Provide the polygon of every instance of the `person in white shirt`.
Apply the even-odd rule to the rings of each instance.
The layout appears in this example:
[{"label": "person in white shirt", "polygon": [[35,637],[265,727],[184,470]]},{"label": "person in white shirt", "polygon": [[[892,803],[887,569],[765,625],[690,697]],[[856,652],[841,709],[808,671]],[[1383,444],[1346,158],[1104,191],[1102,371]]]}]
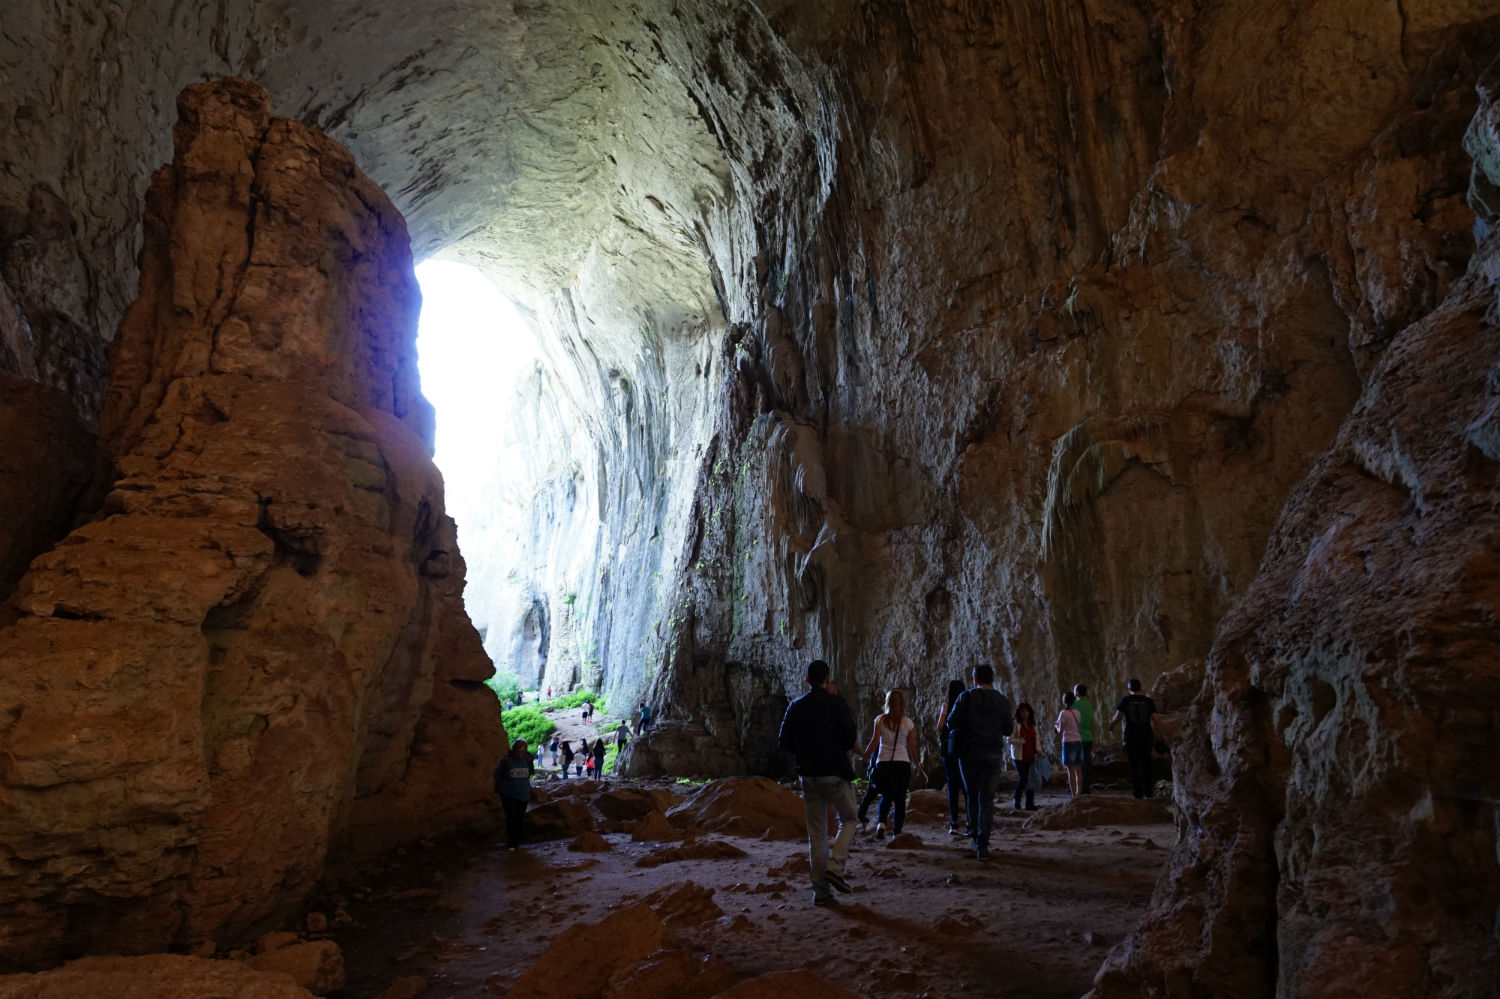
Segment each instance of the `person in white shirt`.
[{"label": "person in white shirt", "polygon": [[861,757],[866,764],[873,758],[875,766],[871,776],[871,787],[861,804],[860,823],[866,825],[868,801],[873,793],[879,793],[878,819],[875,833],[877,837],[884,837],[886,819],[890,806],[894,802],[893,834],[899,834],[904,826],[906,799],[918,751],[914,722],[904,712],[904,696],[901,691],[893,689],[888,692],[884,713],[876,718],[871,739]]}]

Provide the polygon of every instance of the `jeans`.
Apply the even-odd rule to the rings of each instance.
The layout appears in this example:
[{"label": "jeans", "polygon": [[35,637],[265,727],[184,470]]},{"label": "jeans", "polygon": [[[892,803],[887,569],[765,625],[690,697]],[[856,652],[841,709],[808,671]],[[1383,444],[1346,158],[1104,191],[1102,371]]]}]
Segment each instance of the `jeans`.
[{"label": "jeans", "polygon": [[[855,830],[854,822],[856,811],[853,787],[848,780],[835,776],[804,777],[801,781],[809,843],[810,877],[816,894],[828,894],[827,871],[842,876]],[[828,834],[828,807],[831,803],[840,821],[836,836],[830,844]]]},{"label": "jeans", "polygon": [[900,833],[904,825],[907,796],[911,781],[912,767],[911,763],[902,761],[891,761],[877,764],[876,778],[873,784],[879,788],[880,795],[878,817],[878,822],[884,824],[890,807],[894,802],[893,833]]},{"label": "jeans", "polygon": [[960,794],[964,795],[965,831],[972,829],[968,797],[964,791],[962,777],[958,757],[945,754],[942,758],[942,764],[945,776],[950,827],[959,828],[959,816],[958,801]]},{"label": "jeans", "polygon": [[960,766],[970,806],[970,817],[973,824],[973,841],[977,847],[988,847],[993,820],[994,799],[1005,764],[1003,756],[989,757],[968,757],[960,759]]},{"label": "jeans", "polygon": [[516,847],[520,845],[523,839],[524,817],[528,804],[528,800],[501,795],[501,801],[505,814],[507,837],[507,846]]},{"label": "jeans", "polygon": [[1082,741],[1082,794],[1090,794],[1092,786],[1092,751],[1093,745],[1092,741]]},{"label": "jeans", "polygon": [[1152,785],[1152,741],[1134,741],[1127,739],[1125,743],[1133,795],[1137,798],[1151,798],[1153,790]]},{"label": "jeans", "polygon": [[1015,760],[1015,764],[1018,774],[1014,798],[1014,804],[1017,808],[1021,807],[1023,794],[1028,807],[1034,806],[1034,790],[1028,787],[1029,780],[1033,763]]}]

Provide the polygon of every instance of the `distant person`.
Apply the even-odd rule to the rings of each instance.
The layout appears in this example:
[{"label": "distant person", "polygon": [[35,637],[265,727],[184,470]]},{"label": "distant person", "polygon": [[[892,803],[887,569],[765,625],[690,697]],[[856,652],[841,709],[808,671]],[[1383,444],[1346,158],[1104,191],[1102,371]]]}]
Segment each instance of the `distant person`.
[{"label": "distant person", "polygon": [[1062,735],[1062,761],[1067,770],[1070,796],[1077,796],[1081,794],[1082,782],[1082,748],[1080,731],[1081,717],[1075,706],[1076,699],[1072,691],[1064,693],[1064,705],[1054,725],[1054,729]]},{"label": "distant person", "polygon": [[1004,767],[1007,744],[1014,725],[1013,709],[1008,698],[993,687],[994,674],[991,665],[981,664],[973,669],[974,685],[958,697],[950,714],[949,725],[953,742],[951,749],[958,757],[969,805],[975,856],[980,860],[988,860],[995,796]]},{"label": "distant person", "polygon": [[1081,793],[1087,795],[1092,793],[1092,762],[1094,735],[1095,711],[1094,706],[1087,696],[1088,688],[1084,683],[1077,683],[1072,690],[1075,696],[1074,708],[1080,713],[1080,735],[1082,750],[1081,779]]},{"label": "distant person", "polygon": [[549,743],[550,765],[554,767],[557,766],[559,751],[559,739],[557,735],[554,735]]},{"label": "distant person", "polygon": [[563,740],[561,744],[562,757],[563,761],[562,768],[562,776],[565,780],[569,775],[569,771],[573,764],[575,757],[575,753],[568,740]]},{"label": "distant person", "polygon": [[516,697],[516,702],[518,705],[524,703],[524,691],[518,689]]},{"label": "distant person", "polygon": [[618,773],[623,761],[625,749],[630,740],[628,725],[623,722],[615,732],[615,744],[617,748],[616,765],[616,772]]},{"label": "distant person", "polygon": [[[948,721],[954,702],[966,690],[962,680],[955,679],[949,682],[944,703],[939,712],[937,723],[937,732],[941,763],[946,781],[948,811],[950,820],[948,830],[950,836],[972,837],[972,818],[967,797],[964,793],[958,758],[949,751],[949,741]],[[965,819],[964,831],[960,834],[958,827],[958,798],[964,795]]]},{"label": "distant person", "polygon": [[1153,700],[1141,693],[1141,681],[1133,677],[1127,684],[1127,695],[1118,702],[1116,711],[1109,724],[1111,731],[1123,718],[1124,724],[1123,732],[1133,796],[1139,799],[1150,799],[1153,794],[1151,774],[1151,755],[1155,739],[1157,710]]},{"label": "distant person", "polygon": [[[849,749],[855,743],[857,731],[850,709],[842,697],[828,692],[829,668],[823,660],[812,660],[806,671],[807,692],[787,706],[777,744],[795,758],[804,800],[805,821],[808,832],[810,870],[815,906],[833,902],[830,887],[846,893],[852,890],[843,874],[855,828],[855,805]],[[839,830],[830,844],[828,836],[828,805],[835,807]]]},{"label": "distant person", "polygon": [[605,743],[602,737],[597,737],[593,745],[593,754],[595,761],[596,777],[602,779],[604,775],[604,771],[606,755],[606,748]]},{"label": "distant person", "polygon": [[1028,703],[1023,702],[1017,706],[1015,713],[1015,726],[1010,741],[1012,759],[1017,769],[1017,780],[1014,798],[1014,807],[1021,810],[1024,791],[1026,811],[1038,810],[1035,804],[1035,790],[1031,785],[1031,774],[1038,752],[1038,738],[1034,710]]},{"label": "distant person", "polygon": [[553,695],[552,687],[549,685],[546,689],[546,698],[550,700]]},{"label": "distant person", "polygon": [[[585,752],[584,761],[584,769],[589,779],[594,779],[596,775],[596,760],[591,748]],[[581,772],[580,776],[584,775]]]},{"label": "distant person", "polygon": [[522,843],[524,827],[524,817],[531,793],[531,778],[535,769],[534,762],[527,750],[527,742],[523,739],[517,739],[495,769],[493,776],[494,790],[500,797],[506,820],[507,852],[516,852]]},{"label": "distant person", "polygon": [[[875,836],[882,839],[885,831],[885,822],[890,806],[894,803],[893,834],[899,834],[904,827],[906,801],[914,764],[918,757],[915,723],[904,713],[904,696],[900,690],[892,689],[887,694],[884,712],[875,719],[871,739],[861,755],[863,760],[876,760],[872,788],[878,789],[880,798]],[[866,814],[862,811],[859,818],[861,826],[867,823]],[[869,795],[860,807],[867,808]]]},{"label": "distant person", "polygon": [[652,712],[649,704],[643,701],[640,706],[639,723],[638,733],[644,737],[652,721]]}]

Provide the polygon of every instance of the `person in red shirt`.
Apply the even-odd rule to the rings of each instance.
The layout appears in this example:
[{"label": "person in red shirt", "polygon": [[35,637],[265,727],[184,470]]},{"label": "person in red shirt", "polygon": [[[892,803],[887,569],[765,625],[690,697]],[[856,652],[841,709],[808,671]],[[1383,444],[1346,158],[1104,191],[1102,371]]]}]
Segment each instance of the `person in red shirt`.
[{"label": "person in red shirt", "polygon": [[1033,707],[1023,701],[1015,710],[1015,728],[1010,738],[1012,759],[1016,766],[1018,774],[1014,798],[1014,807],[1021,810],[1024,791],[1025,810],[1037,810],[1034,798],[1035,791],[1030,785],[1031,770],[1038,751],[1037,733]]}]

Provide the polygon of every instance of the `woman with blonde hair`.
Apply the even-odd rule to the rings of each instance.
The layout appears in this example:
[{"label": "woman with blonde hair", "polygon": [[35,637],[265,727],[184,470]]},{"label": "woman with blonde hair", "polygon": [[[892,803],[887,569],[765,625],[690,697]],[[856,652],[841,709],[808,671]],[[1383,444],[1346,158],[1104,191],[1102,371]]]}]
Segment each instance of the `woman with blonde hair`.
[{"label": "woman with blonde hair", "polygon": [[[887,694],[884,712],[875,719],[871,740],[862,754],[863,761],[875,760],[871,786],[880,794],[877,824],[875,834],[883,838],[889,806],[894,802],[893,834],[899,834],[904,826],[906,801],[914,764],[918,756],[915,724],[905,713],[904,696],[900,690],[892,689]],[[862,823],[868,820],[861,816]]]}]

